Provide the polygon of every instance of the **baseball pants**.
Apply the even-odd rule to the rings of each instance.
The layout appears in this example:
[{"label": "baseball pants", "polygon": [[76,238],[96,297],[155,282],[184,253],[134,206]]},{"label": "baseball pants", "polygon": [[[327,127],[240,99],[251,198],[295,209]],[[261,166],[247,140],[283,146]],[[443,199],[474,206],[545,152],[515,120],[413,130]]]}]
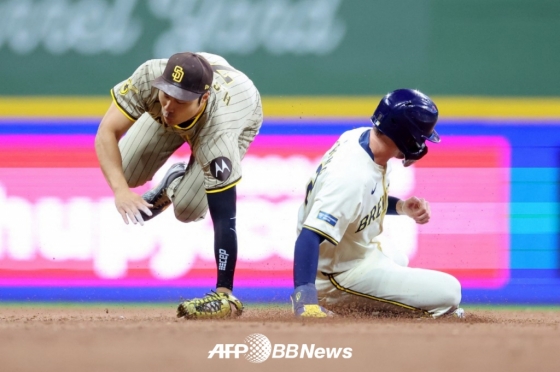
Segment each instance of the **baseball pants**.
[{"label": "baseball pants", "polygon": [[[178,133],[167,131],[148,114],[143,114],[132,126],[126,134],[118,143],[122,158],[123,171],[129,187],[138,187],[151,180],[156,172],[161,168],[173,153],[186,142]],[[199,220],[205,217],[208,209],[206,193],[204,186],[204,172],[192,154],[185,173],[174,191],[173,205],[176,218],[182,222],[190,222]],[[243,133],[236,138],[240,157],[242,159],[254,137],[255,131],[248,131],[247,135]]]},{"label": "baseball pants", "polygon": [[329,274],[319,273],[316,279],[316,283],[319,299],[321,305],[334,311],[354,308],[360,311],[370,312],[379,311],[387,311],[437,317],[454,311],[459,306],[461,299],[461,287],[459,281],[449,274],[437,271],[403,266],[395,263],[409,260],[395,260],[384,254],[381,250],[376,248],[371,255],[363,260],[355,267],[342,273],[333,275]]}]

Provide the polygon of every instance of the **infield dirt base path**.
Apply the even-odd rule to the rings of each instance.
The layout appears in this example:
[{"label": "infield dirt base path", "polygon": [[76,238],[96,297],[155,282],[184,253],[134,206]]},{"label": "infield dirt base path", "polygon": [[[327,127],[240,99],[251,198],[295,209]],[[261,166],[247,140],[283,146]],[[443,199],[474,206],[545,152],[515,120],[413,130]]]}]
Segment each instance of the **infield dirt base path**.
[{"label": "infield dirt base path", "polygon": [[[168,371],[283,371],[385,372],[390,371],[470,372],[489,371],[560,371],[560,310],[467,310],[468,319],[402,319],[382,317],[357,318],[353,317],[306,321],[294,320],[287,308],[249,308],[241,318],[233,320],[211,321],[188,321],[174,318],[174,305],[166,307],[93,306],[81,307],[0,306],[0,371],[66,372],[115,371],[121,372]],[[239,359],[220,359],[217,355],[208,360],[209,352],[218,344],[242,344],[246,337],[255,333],[264,334],[273,344],[307,344],[325,348],[352,348],[352,358],[324,359],[279,359],[271,358],[259,364],[248,362],[242,354]]]}]

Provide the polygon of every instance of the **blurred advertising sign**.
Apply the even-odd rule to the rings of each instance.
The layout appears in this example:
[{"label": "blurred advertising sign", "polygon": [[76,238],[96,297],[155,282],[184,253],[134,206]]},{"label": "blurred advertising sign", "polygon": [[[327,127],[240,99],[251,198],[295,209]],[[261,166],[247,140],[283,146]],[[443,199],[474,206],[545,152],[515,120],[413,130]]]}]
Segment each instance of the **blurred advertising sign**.
[{"label": "blurred advertising sign", "polygon": [[[531,6],[510,6],[504,15],[501,3],[470,0],[448,2],[427,0],[377,1],[324,0],[0,0],[0,82],[0,95],[9,96],[21,95],[30,96],[106,95],[117,82],[127,79],[139,65],[152,58],[169,58],[172,54],[185,51],[214,53],[222,56],[252,79],[263,95],[288,96],[315,95],[378,95],[402,87],[420,87],[429,94],[461,96],[557,96],[560,75],[556,73],[560,54],[560,48],[551,48],[560,29],[557,19],[547,15],[560,13],[560,2],[542,0],[531,2]],[[531,73],[518,74],[527,70],[528,61],[518,56],[542,56],[545,49],[549,58],[531,58]],[[486,17],[472,17],[483,13]]]},{"label": "blurred advertising sign", "polygon": [[[26,55],[43,49],[50,54],[59,55],[72,52],[85,56],[99,54],[122,55],[138,47],[151,49],[154,56],[167,57],[181,50],[210,51],[220,54],[251,54],[260,48],[272,54],[323,55],[330,53],[339,46],[346,33],[345,23],[337,14],[342,0],[233,0],[150,0],[146,2],[135,0],[38,0],[32,1],[6,0],[0,2],[3,25],[0,36],[7,49],[18,55]],[[161,25],[153,44],[146,45],[141,36],[155,24]]]},{"label": "blurred advertising sign", "polygon": [[[111,193],[98,166],[93,146],[94,135],[1,135],[0,143],[0,286],[208,286],[213,286],[215,275],[212,222],[209,217],[200,222],[184,224],[177,222],[169,210],[143,226],[124,224],[114,205]],[[448,136],[440,144],[430,146],[430,154],[414,167],[406,168],[395,162],[390,194],[401,197],[416,195],[430,201],[433,218],[429,224],[419,227],[406,217],[387,216],[382,241],[386,251],[401,250],[409,256],[411,266],[444,270],[457,276],[465,287],[478,288],[499,287],[507,283],[509,276],[509,143],[500,137]],[[238,225],[239,250],[236,286],[257,287],[290,287],[292,279],[292,262],[297,213],[308,179],[314,172],[321,156],[338,138],[331,135],[298,136],[288,135],[259,135],[244,160],[243,179],[238,188]],[[186,147],[180,149],[156,175],[152,182],[136,190],[141,193],[156,184],[172,162],[189,160],[189,151]]]}]

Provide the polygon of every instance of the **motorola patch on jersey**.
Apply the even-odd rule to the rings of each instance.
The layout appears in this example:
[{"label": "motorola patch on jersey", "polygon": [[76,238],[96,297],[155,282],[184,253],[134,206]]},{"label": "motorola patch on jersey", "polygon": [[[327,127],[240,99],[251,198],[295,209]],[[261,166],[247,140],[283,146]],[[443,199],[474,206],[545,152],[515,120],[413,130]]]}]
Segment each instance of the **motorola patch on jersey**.
[{"label": "motorola patch on jersey", "polygon": [[331,215],[322,211],[320,211],[317,217],[317,218],[326,222],[333,226],[335,226],[338,220],[338,219]]},{"label": "motorola patch on jersey", "polygon": [[228,158],[224,157],[219,157],[211,161],[210,166],[210,170],[213,177],[221,181],[227,180],[231,174],[232,170],[232,163]]}]

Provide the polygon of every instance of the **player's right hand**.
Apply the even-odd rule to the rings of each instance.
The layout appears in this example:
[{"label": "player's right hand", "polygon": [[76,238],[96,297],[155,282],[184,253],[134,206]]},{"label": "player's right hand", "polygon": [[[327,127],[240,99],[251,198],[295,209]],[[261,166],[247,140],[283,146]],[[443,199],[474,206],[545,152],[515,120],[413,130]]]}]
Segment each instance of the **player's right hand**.
[{"label": "player's right hand", "polygon": [[140,212],[141,211],[147,215],[151,217],[152,213],[149,208],[154,206],[147,202],[139,195],[133,192],[129,189],[115,192],[115,205],[118,211],[121,215],[125,223],[129,225],[129,219],[134,224],[138,223],[143,226],[144,222]]},{"label": "player's right hand", "polygon": [[296,317],[313,318],[321,318],[330,317],[335,314],[319,305],[318,304],[316,287],[313,284],[309,283],[308,284],[302,285],[295,288],[294,291],[290,297],[292,302],[292,308],[293,312]]}]

